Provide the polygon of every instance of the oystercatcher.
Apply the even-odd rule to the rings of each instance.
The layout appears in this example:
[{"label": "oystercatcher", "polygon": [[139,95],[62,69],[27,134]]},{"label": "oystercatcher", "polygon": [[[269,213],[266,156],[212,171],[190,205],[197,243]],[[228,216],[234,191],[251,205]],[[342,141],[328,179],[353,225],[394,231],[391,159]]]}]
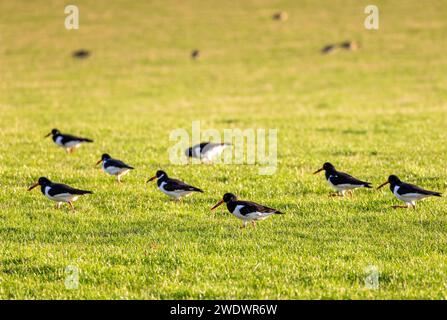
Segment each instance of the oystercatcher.
[{"label": "oystercatcher", "polygon": [[354,41],[345,41],[340,44],[340,48],[352,51],[355,51],[360,48],[359,47],[358,43]]},{"label": "oystercatcher", "polygon": [[243,221],[242,229],[243,227],[244,229],[250,220],[254,227],[256,226],[256,221],[260,220],[264,220],[270,216],[274,214],[283,214],[283,213],[275,209],[264,206],[253,202],[236,200],[238,199],[234,194],[230,193],[226,193],[223,197],[216,205],[211,208],[212,211],[222,204],[226,203],[228,211],[235,216]]},{"label": "oystercatcher", "polygon": [[72,210],[74,210],[73,202],[77,200],[79,196],[87,194],[92,194],[93,192],[85,190],[76,189],[64,184],[53,183],[45,177],[40,177],[36,183],[27,189],[30,191],[36,187],[41,185],[41,191],[47,198],[56,202],[56,207],[60,209],[60,205],[64,202],[69,204]]},{"label": "oystercatcher", "polygon": [[74,149],[79,147],[83,142],[91,143],[94,141],[92,140],[87,138],[83,138],[67,134],[63,134],[57,129],[52,129],[52,131],[45,136],[45,138],[51,135],[54,142],[59,146],[63,148],[68,152],[66,153],[71,153],[75,150]]},{"label": "oystercatcher", "polygon": [[368,188],[372,188],[371,183],[359,180],[346,173],[337,171],[334,166],[330,162],[326,162],[321,169],[314,172],[316,174],[324,170],[326,178],[328,183],[332,188],[336,190],[336,193],[331,195],[339,195],[344,196],[347,191],[352,194],[352,190],[362,187]]},{"label": "oystercatcher", "polygon": [[201,50],[196,49],[191,52],[191,57],[194,61],[195,60],[199,59],[201,54],[200,51]]},{"label": "oystercatcher", "polygon": [[416,201],[421,200],[428,197],[433,196],[441,197],[441,193],[433,191],[426,190],[414,185],[403,182],[395,175],[390,175],[387,181],[378,187],[377,189],[381,188],[387,184],[390,184],[390,189],[393,194],[400,200],[407,204],[404,206],[398,206],[400,205],[391,206],[394,208],[409,208],[411,205],[415,210],[416,206]]},{"label": "oystercatcher", "polygon": [[279,11],[281,12],[277,12],[272,16],[273,20],[286,21],[288,18],[288,13],[284,11]]},{"label": "oystercatcher", "polygon": [[221,155],[225,148],[226,148],[232,145],[229,143],[219,143],[203,142],[194,146],[189,148],[185,152],[186,156],[193,158],[199,158],[202,162],[207,163],[211,163],[217,158]]},{"label": "oystercatcher", "polygon": [[72,55],[74,58],[83,59],[88,58],[90,55],[90,51],[84,49],[80,49],[73,52]]},{"label": "oystercatcher", "polygon": [[129,171],[134,169],[134,168],[130,166],[119,160],[111,158],[112,157],[108,154],[102,154],[101,159],[95,164],[97,165],[102,162],[102,167],[105,172],[113,176],[117,176],[117,180],[120,184],[121,180],[121,176],[122,176],[128,173]]},{"label": "oystercatcher", "polygon": [[161,191],[175,200],[179,200],[182,196],[187,196],[194,192],[198,192],[203,193],[203,190],[200,189],[187,184],[179,180],[169,178],[167,174],[163,170],[158,170],[155,175],[146,182],[154,181],[152,180],[157,179],[157,184],[160,191]]},{"label": "oystercatcher", "polygon": [[321,49],[321,53],[324,54],[328,54],[333,53],[338,49],[337,45],[332,44],[328,44],[330,45],[327,45]]}]

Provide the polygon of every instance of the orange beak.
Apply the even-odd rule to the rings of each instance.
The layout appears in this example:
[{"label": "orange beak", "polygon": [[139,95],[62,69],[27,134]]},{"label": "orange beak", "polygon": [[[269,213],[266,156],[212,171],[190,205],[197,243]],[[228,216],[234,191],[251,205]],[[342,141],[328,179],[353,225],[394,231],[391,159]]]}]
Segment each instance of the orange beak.
[{"label": "orange beak", "polygon": [[152,177],[151,178],[147,180],[147,184],[148,183],[156,179],[158,177],[154,176]]},{"label": "orange beak", "polygon": [[49,136],[53,134],[51,132],[44,136],[44,138],[50,137]]},{"label": "orange beak", "polygon": [[316,174],[324,170],[324,168],[320,168],[320,169],[314,172],[313,174]]},{"label": "orange beak", "polygon": [[39,183],[36,183],[34,184],[28,188],[28,191],[30,191],[36,187],[39,186]]},{"label": "orange beak", "polygon": [[224,200],[220,200],[216,205],[211,208],[211,210],[214,210],[215,209],[224,203]]},{"label": "orange beak", "polygon": [[389,183],[387,180],[386,182],[385,182],[378,187],[377,186],[377,190],[383,187]]},{"label": "orange beak", "polygon": [[100,160],[96,162],[96,166],[102,162],[102,159],[100,159]]}]

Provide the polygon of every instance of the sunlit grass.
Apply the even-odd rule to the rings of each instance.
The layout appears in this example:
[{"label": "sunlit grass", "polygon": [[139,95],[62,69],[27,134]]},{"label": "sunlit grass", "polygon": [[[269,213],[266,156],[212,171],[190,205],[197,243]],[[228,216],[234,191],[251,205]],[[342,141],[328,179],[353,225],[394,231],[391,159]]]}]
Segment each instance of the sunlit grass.
[{"label": "sunlit grass", "polygon": [[[353,198],[333,199],[322,175],[311,175],[326,161],[377,186],[393,173],[410,182],[445,193],[447,182],[446,160],[447,152],[447,67],[446,50],[447,14],[444,1],[394,3],[375,1],[381,10],[380,30],[370,31],[363,29],[364,3],[357,1],[331,1],[323,4],[313,1],[179,1],[78,1],[81,21],[79,31],[64,30],[64,1],[1,1],[0,6],[0,298],[143,298],[150,299],[241,298],[299,299],[306,298],[446,298],[447,251],[446,203],[443,197],[419,203],[417,210],[394,211],[388,207],[398,203],[389,190],[358,190]],[[169,141],[169,132],[180,127],[191,131],[191,121],[201,121],[202,129],[249,128],[278,128],[278,169],[274,176],[259,176],[257,166],[239,165],[178,166],[170,164],[167,150],[175,142]],[[256,228],[239,229],[241,223],[222,207],[214,213],[208,209],[226,192],[279,209],[287,214],[260,222]],[[76,211],[58,210],[37,190],[27,193],[26,188],[41,176],[96,192],[75,202]],[[206,191],[176,203],[170,201],[152,184],[145,183],[159,168]],[[70,156],[43,136],[53,128],[93,138],[96,143],[84,146]],[[136,167],[120,185],[93,165],[104,151]],[[324,57],[319,50],[328,43],[356,40],[362,45],[358,52],[339,52]],[[67,265],[79,267],[79,289],[69,291],[64,284]],[[378,290],[365,289],[365,268],[376,265],[380,273]],[[85,60],[73,60],[71,52],[80,48],[90,49],[93,55]],[[278,10],[288,11],[289,19],[281,23],[270,18]],[[201,60],[191,61],[189,52],[198,47],[202,52]]]}]

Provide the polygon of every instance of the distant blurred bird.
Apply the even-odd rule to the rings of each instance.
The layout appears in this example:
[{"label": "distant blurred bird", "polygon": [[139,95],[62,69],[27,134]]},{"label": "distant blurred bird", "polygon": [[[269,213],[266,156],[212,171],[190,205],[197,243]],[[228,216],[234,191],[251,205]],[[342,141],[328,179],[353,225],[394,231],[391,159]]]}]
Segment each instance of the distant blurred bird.
[{"label": "distant blurred bird", "polygon": [[328,45],[325,46],[325,47],[321,49],[322,54],[329,54],[334,52],[338,49],[336,45],[332,44]]},{"label": "distant blurred bird", "polygon": [[273,20],[286,21],[288,18],[288,13],[283,11],[281,11],[276,13],[272,16]]},{"label": "distant blurred bird", "polygon": [[372,188],[371,183],[359,180],[346,173],[338,171],[335,168],[331,163],[325,162],[322,168],[314,172],[314,175],[324,170],[326,178],[328,183],[337,193],[332,195],[339,195],[344,196],[347,191],[351,193],[354,189],[362,187],[368,188]]},{"label": "distant blurred bird", "polygon": [[200,58],[201,52],[198,50],[196,49],[192,51],[191,54],[191,58],[194,60],[196,60]]},{"label": "distant blurred bird", "polygon": [[59,208],[61,204],[65,202],[69,204],[72,210],[74,210],[73,202],[77,200],[79,196],[87,194],[92,194],[93,192],[85,190],[76,189],[64,184],[59,184],[51,182],[50,180],[44,177],[40,177],[36,183],[27,189],[30,191],[36,187],[41,185],[41,193],[49,199],[57,202],[56,207]]},{"label": "distant blurred bird", "polygon": [[247,201],[242,201],[238,200],[234,194],[230,193],[226,193],[220,201],[210,209],[213,210],[220,206],[221,204],[226,203],[228,211],[238,218],[243,221],[242,228],[246,227],[246,224],[251,221],[251,222],[255,228],[256,221],[260,220],[264,220],[270,216],[274,214],[283,214],[283,213],[275,209],[264,206],[253,202]]},{"label": "distant blurred bird", "polygon": [[109,154],[102,154],[101,159],[95,164],[97,165],[102,162],[102,167],[104,171],[110,175],[118,177],[117,178],[117,180],[120,184],[121,180],[121,176],[122,176],[128,173],[129,171],[134,169],[134,168],[117,159],[113,159]]},{"label": "distant blurred bird", "polygon": [[343,49],[351,51],[355,51],[358,50],[359,46],[357,42],[353,41],[345,41],[339,44],[331,44],[327,45],[321,49],[322,54],[328,54],[333,53],[339,49]]},{"label": "distant blurred bird", "polygon": [[51,135],[53,140],[56,144],[57,145],[63,148],[68,152],[66,153],[71,153],[77,148],[84,142],[91,143],[94,141],[90,139],[74,136],[67,134],[63,134],[57,129],[51,129],[53,130],[44,137],[47,137]]},{"label": "distant blurred bird", "polygon": [[185,152],[186,156],[193,158],[197,158],[206,163],[210,163],[214,161],[218,157],[221,155],[225,148],[226,148],[232,145],[229,143],[219,143],[203,142],[194,146],[189,148]]},{"label": "distant blurred bird", "polygon": [[72,55],[74,58],[83,59],[88,58],[90,55],[90,51],[84,49],[80,49],[73,52]]},{"label": "distant blurred bird", "polygon": [[398,206],[400,205],[391,206],[394,208],[409,208],[411,205],[415,210],[416,206],[416,201],[421,200],[428,197],[433,196],[441,197],[441,193],[433,191],[426,190],[414,185],[403,182],[395,175],[390,175],[387,181],[382,184],[377,189],[381,188],[387,184],[390,184],[390,189],[393,194],[400,200],[407,204],[404,206]]},{"label": "distant blurred bird", "polygon": [[356,51],[359,47],[358,43],[354,41],[344,41],[346,42],[342,42],[340,45],[341,48],[352,51]]},{"label": "distant blurred bird", "polygon": [[157,185],[160,191],[161,191],[175,200],[180,200],[182,197],[187,196],[194,192],[198,192],[203,193],[203,190],[200,189],[187,184],[182,181],[175,179],[169,178],[167,174],[163,170],[158,170],[155,175],[146,182],[154,181],[153,180],[157,179]]}]

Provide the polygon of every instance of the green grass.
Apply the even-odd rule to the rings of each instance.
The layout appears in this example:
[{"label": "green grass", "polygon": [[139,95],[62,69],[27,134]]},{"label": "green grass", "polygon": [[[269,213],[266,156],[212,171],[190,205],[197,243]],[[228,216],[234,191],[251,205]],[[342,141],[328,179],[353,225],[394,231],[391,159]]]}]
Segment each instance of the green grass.
[{"label": "green grass", "polygon": [[[0,299],[68,299],[209,299],[213,298],[348,299],[418,298],[443,299],[447,297],[447,217],[445,198],[430,199],[419,204],[417,210],[392,211],[389,206],[398,202],[389,191],[361,190],[352,198],[332,199],[323,177],[310,174],[326,161],[332,161],[338,168],[379,185],[391,172],[410,182],[445,193],[447,182],[447,114],[446,1],[374,1],[380,8],[380,30],[370,31],[363,29],[364,8],[371,1],[241,1],[80,1],[80,30],[64,30],[64,1],[4,1],[0,5]],[[167,151],[170,146],[169,133],[178,127],[189,130],[192,121],[200,120],[203,128],[278,128],[278,170],[274,176],[258,176],[258,166],[239,165],[179,166],[170,164]],[[287,213],[259,223],[257,228],[238,229],[241,223],[223,208],[211,213],[209,209],[226,192],[232,192],[244,199],[260,202]],[[76,211],[58,210],[39,191],[25,192],[39,175],[96,192],[75,202]],[[179,204],[172,202],[146,181],[160,166],[169,173],[207,191],[188,198]],[[92,137],[96,141],[69,155],[42,136],[55,126],[62,131]],[[104,151],[136,167],[120,185],[93,165]],[[360,41],[361,50],[324,56],[318,52],[324,45],[348,39]],[[379,290],[364,288],[365,268],[373,264],[380,270]],[[67,265],[77,266],[80,271],[78,290],[67,290],[64,285]],[[92,50],[92,57],[82,61],[71,59],[71,51],[81,48]],[[270,18],[276,10],[287,10],[290,19],[282,23]],[[201,61],[191,61],[188,54],[196,47],[204,52]]]}]

